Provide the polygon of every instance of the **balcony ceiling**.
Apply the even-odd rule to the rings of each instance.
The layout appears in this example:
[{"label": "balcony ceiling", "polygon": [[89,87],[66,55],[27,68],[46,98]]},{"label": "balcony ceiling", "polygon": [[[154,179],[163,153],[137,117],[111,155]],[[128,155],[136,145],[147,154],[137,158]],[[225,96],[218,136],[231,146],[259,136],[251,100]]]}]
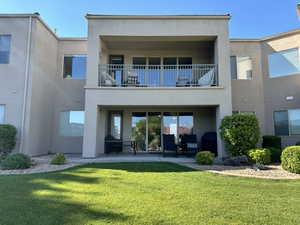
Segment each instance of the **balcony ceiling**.
[{"label": "balcony ceiling", "polygon": [[110,37],[106,36],[101,38],[103,45],[105,45],[107,49],[114,50],[192,50],[209,49],[213,49],[214,45],[214,37],[123,37],[118,36]]}]

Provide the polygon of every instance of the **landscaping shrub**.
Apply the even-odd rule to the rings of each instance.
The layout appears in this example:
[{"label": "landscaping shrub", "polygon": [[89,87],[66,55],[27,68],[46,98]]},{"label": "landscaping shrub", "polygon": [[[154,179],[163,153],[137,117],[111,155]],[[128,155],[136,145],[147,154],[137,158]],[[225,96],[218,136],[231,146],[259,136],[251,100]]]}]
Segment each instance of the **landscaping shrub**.
[{"label": "landscaping shrub", "polygon": [[16,139],[17,129],[12,125],[0,125],[0,156],[5,155],[6,155],[11,152],[14,148],[16,144]]},{"label": "landscaping shrub", "polygon": [[20,153],[17,153],[9,155],[2,161],[1,162],[1,167],[3,170],[20,169],[25,169],[30,168],[31,164],[31,160],[30,157],[24,154]]},{"label": "landscaping shrub", "polygon": [[271,153],[269,149],[251,149],[250,151],[249,149],[248,155],[251,161],[252,161],[256,163],[265,164],[269,164],[271,161]]},{"label": "landscaping shrub", "polygon": [[291,146],[286,148],[285,148],[281,156],[281,164],[282,168],[292,173],[295,173],[300,174],[300,146]]},{"label": "landscaping shrub", "polygon": [[66,163],[66,158],[64,154],[56,154],[53,158],[51,162],[51,164],[56,165],[62,165]]},{"label": "landscaping shrub", "polygon": [[277,148],[272,148],[268,147],[267,149],[271,152],[271,162],[275,162],[276,163],[281,162],[281,158],[282,150]]},{"label": "landscaping shrub", "polygon": [[212,152],[208,151],[201,151],[196,154],[196,162],[201,165],[212,165],[214,161],[215,156]]},{"label": "landscaping shrub", "polygon": [[263,139],[262,147],[265,148],[274,148],[281,149],[281,137],[277,136],[276,136],[267,135],[262,137]]},{"label": "landscaping shrub", "polygon": [[260,134],[260,130],[258,121],[255,115],[245,114],[236,114],[231,116],[226,116],[222,121],[220,128],[220,134],[224,141],[226,146],[226,150],[230,152],[232,156],[246,155],[248,150],[255,148],[259,140]]}]

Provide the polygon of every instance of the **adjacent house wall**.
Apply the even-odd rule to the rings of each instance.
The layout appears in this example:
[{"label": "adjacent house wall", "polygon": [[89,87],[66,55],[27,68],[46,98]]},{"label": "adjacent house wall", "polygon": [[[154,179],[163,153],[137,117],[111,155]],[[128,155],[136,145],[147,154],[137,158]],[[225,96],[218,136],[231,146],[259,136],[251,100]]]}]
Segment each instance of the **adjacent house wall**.
[{"label": "adjacent house wall", "polygon": [[27,132],[23,152],[32,155],[40,155],[50,153],[52,146],[52,141],[51,141],[53,125],[53,111],[55,107],[54,101],[56,82],[55,78],[57,73],[57,39],[38,19],[34,18],[33,20],[32,39],[30,61],[30,74],[29,81],[30,83],[28,93],[29,98],[27,103],[28,105],[26,115],[26,126]]},{"label": "adjacent house wall", "polygon": [[53,121],[53,130],[52,134],[53,138],[53,147],[51,152],[56,153],[82,153],[82,142],[83,137],[63,137],[59,135],[59,129],[60,113],[64,111],[79,111],[84,110],[84,91],[85,79],[63,79],[63,61],[64,55],[76,55],[87,54],[87,41],[83,39],[74,40],[70,39],[61,39],[58,43],[58,56],[57,60],[58,68],[56,76],[55,94],[54,103],[55,103]]},{"label": "adjacent house wall", "polygon": [[11,39],[10,56],[9,64],[0,64],[0,104],[4,104],[6,106],[5,119],[5,123],[15,125],[18,131],[17,138],[17,143],[16,151],[18,151],[20,142],[22,123],[22,114],[24,98],[25,73],[26,71],[25,67],[26,63],[28,38],[29,18],[27,17],[21,17],[16,18],[8,17],[6,18],[0,18],[0,34],[11,35]]},{"label": "adjacent house wall", "polygon": [[261,45],[260,41],[255,41],[233,40],[230,42],[231,52],[231,56],[239,56],[241,57],[246,56],[251,58],[252,62],[252,80],[232,80],[232,111],[251,111],[255,113],[260,123],[262,133],[265,133],[264,124],[265,126],[264,120],[265,116],[264,107],[264,97],[263,99],[264,92],[262,71],[261,62]]},{"label": "adjacent house wall", "polygon": [[[269,77],[268,55],[278,51],[286,50],[294,48],[300,48],[300,31],[295,33],[284,35],[277,37],[265,40],[262,43],[262,60],[261,62],[263,74],[264,92],[265,118],[266,134],[274,135],[274,128],[273,113],[274,111],[290,109],[300,109],[300,74],[285,76],[284,77],[272,78]],[[295,144],[295,142],[300,140],[300,135],[289,136],[283,137],[283,145],[291,145]],[[293,96],[295,100],[287,101],[286,99],[287,96]]]}]

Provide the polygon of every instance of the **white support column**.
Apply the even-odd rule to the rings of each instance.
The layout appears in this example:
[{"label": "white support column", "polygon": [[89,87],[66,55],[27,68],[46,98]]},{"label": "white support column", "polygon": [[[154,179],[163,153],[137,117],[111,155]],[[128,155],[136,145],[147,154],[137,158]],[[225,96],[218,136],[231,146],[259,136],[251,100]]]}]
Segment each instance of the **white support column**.
[{"label": "white support column", "polygon": [[222,120],[224,117],[232,114],[231,107],[229,107],[225,105],[219,105],[216,109],[216,124],[217,138],[218,154],[218,158],[220,159],[224,158],[227,154],[225,148],[224,142],[223,142],[219,132],[219,130]]},{"label": "white support column", "polygon": [[85,115],[84,138],[83,136],[83,149],[82,156],[85,158],[93,158],[97,157],[97,141],[98,135],[99,115],[99,111],[97,105],[93,104],[93,102],[88,100],[87,98],[88,94],[86,94]]}]

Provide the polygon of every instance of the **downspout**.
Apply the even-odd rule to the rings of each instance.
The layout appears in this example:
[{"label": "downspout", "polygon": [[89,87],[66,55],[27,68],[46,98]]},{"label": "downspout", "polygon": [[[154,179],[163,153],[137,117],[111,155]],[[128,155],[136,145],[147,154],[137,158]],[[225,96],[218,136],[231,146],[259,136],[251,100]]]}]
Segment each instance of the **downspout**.
[{"label": "downspout", "polygon": [[29,67],[30,62],[31,52],[30,53],[31,47],[32,27],[32,16],[29,16],[28,32],[27,41],[26,55],[25,74],[24,86],[23,101],[23,106],[22,113],[21,128],[20,147],[20,152],[24,153],[25,131],[26,111],[27,104],[28,90],[29,77],[29,73],[30,65]]}]

